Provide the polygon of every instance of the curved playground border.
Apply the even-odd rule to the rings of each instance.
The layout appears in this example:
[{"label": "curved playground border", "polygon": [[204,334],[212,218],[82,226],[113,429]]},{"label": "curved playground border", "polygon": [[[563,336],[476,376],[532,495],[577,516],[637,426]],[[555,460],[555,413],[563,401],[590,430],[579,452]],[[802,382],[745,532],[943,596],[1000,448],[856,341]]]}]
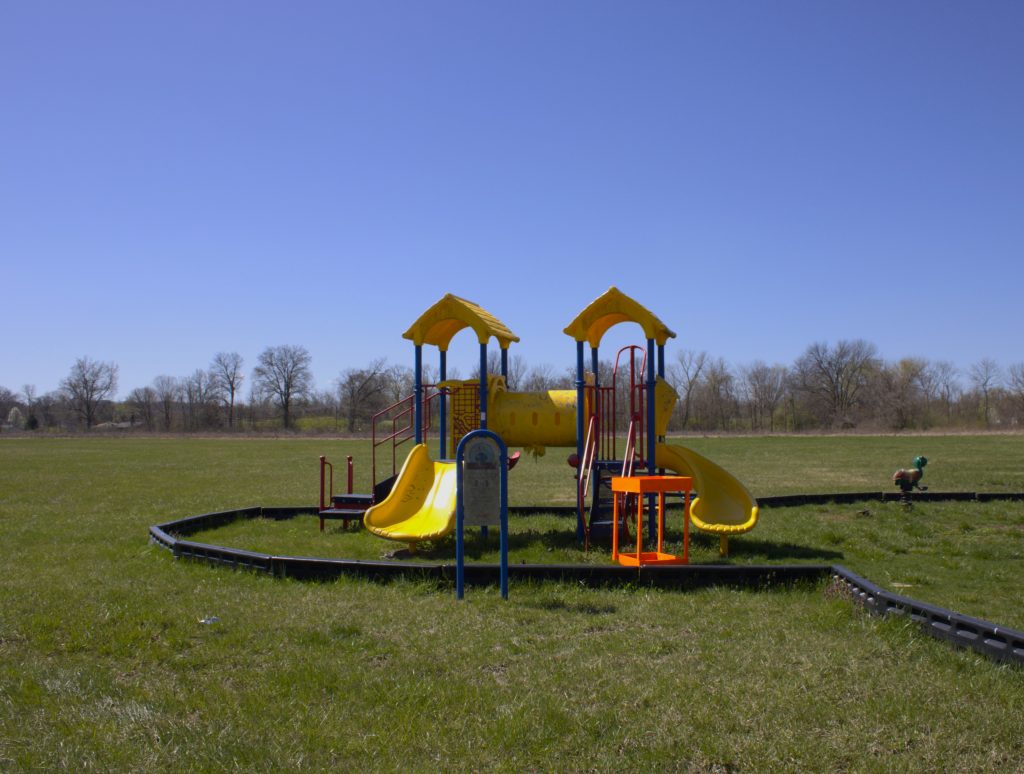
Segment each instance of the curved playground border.
[{"label": "curved playground border", "polygon": [[[569,581],[588,586],[637,584],[684,590],[713,586],[765,588],[832,577],[833,584],[871,614],[907,616],[927,634],[955,646],[972,649],[994,660],[1024,666],[1024,632],[889,592],[840,565],[814,564],[760,565],[683,565],[634,568],[615,565],[549,564],[509,564],[509,580]],[[454,585],[456,570],[454,562],[416,562],[305,557],[267,554],[187,540],[188,535],[226,525],[240,519],[265,518],[284,520],[307,514],[316,515],[315,506],[250,507],[202,514],[150,526],[150,541],[171,551],[175,558],[185,558],[303,580],[331,580],[343,575],[378,580],[411,577]],[[826,494],[803,494],[758,498],[760,507],[784,507],[817,504],[899,500],[899,493],[857,492]],[[914,493],[918,501],[1024,501],[1024,493],[928,492]],[[465,583],[472,585],[496,585],[499,578],[499,564],[466,564]],[[532,506],[509,509],[524,516],[537,512],[576,514],[573,507]]]}]

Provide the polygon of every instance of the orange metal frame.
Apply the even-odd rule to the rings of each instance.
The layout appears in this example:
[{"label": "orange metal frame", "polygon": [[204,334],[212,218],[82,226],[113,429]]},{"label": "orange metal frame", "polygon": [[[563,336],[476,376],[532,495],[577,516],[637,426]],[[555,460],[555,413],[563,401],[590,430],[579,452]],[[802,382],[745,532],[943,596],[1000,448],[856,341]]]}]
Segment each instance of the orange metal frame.
[{"label": "orange metal frame", "polygon": [[[620,493],[636,494],[637,510],[636,553],[619,552],[618,528],[619,522],[619,503],[621,498],[617,494],[614,499],[613,512],[612,559],[624,566],[642,566],[664,564],[688,564],[690,508],[691,476],[654,476],[613,477],[611,483],[613,492]],[[664,552],[664,524],[665,496],[667,492],[685,492],[683,523],[683,556],[678,557]],[[658,494],[658,531],[657,550],[644,552],[643,547],[643,529],[639,527],[642,516],[644,495]]]}]

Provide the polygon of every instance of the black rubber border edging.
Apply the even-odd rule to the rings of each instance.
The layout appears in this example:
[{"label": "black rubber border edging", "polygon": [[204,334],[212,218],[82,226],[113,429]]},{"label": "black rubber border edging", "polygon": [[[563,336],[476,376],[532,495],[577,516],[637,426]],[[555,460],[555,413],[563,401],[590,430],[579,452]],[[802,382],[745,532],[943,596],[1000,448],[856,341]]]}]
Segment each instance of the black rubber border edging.
[{"label": "black rubber border edging", "polygon": [[[151,541],[170,550],[175,556],[303,580],[328,580],[344,575],[382,580],[404,577],[415,577],[450,584],[455,580],[455,563],[442,563],[287,556],[267,554],[188,540],[185,536],[204,530],[223,526],[237,519],[250,518],[288,519],[303,514],[315,515],[316,510],[308,507],[253,507],[236,510],[208,513],[150,527]],[[684,565],[632,568],[614,565],[560,564],[510,564],[509,571],[510,580],[575,582],[588,587],[632,584],[684,589],[721,585],[759,588],[817,580],[828,576],[832,569],[830,565]],[[465,565],[465,582],[470,585],[495,585],[498,581],[500,568],[498,564],[474,563]]]},{"label": "black rubber border edging", "polygon": [[[1009,628],[892,593],[838,565],[685,565],[630,568],[617,565],[510,564],[509,580],[574,582],[589,587],[632,584],[685,590],[713,586],[761,588],[816,581],[829,576],[844,588],[852,599],[871,614],[907,616],[931,636],[956,646],[972,649],[994,660],[1024,666],[1024,632]],[[307,506],[253,507],[208,513],[150,526],[150,541],[170,550],[175,556],[303,580],[330,580],[344,575],[376,580],[410,577],[451,585],[455,577],[455,563],[375,561],[273,555],[190,541],[183,537],[245,518],[289,519],[302,514],[316,515],[316,509]],[[760,507],[782,507],[817,504],[899,500],[899,494],[876,492],[785,495],[758,499]],[[1024,500],[1024,493],[928,492],[913,493],[916,501],[1001,501]],[[498,564],[471,564],[465,566],[465,582],[469,585],[495,585],[499,578]],[[575,508],[533,506],[509,509],[519,514],[556,513],[575,514]]]}]

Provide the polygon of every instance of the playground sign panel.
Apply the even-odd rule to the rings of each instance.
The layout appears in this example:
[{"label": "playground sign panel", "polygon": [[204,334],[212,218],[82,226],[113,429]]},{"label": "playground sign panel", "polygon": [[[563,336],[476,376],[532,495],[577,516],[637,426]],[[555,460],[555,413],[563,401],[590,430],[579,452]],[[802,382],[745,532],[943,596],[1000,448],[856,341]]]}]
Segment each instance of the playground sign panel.
[{"label": "playground sign panel", "polygon": [[465,565],[464,532],[467,525],[480,526],[483,534],[487,525],[496,524],[500,526],[500,582],[502,599],[508,599],[508,555],[507,448],[499,436],[487,429],[477,429],[464,436],[458,445],[456,456],[457,483],[456,490],[456,599],[464,599]]},{"label": "playground sign panel", "polygon": [[483,435],[467,439],[464,449],[463,492],[464,522],[465,526],[475,526],[500,525],[501,513],[501,451],[497,442],[490,436]]}]

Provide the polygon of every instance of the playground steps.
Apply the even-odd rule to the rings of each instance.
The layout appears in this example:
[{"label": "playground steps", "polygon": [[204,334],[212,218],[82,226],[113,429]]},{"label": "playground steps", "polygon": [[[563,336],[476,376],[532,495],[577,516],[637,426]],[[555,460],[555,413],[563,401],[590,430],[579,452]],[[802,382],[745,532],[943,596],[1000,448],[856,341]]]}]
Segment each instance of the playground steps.
[{"label": "playground steps", "polygon": [[331,506],[318,511],[320,522],[320,530],[323,531],[325,520],[329,519],[342,520],[347,529],[349,520],[361,522],[365,512],[369,507],[384,500],[390,494],[398,475],[394,475],[377,483],[372,494],[360,493],[351,493],[331,494]]},{"label": "playground steps", "polygon": [[325,519],[341,519],[347,529],[349,521],[361,521],[365,512],[374,503],[374,496],[369,494],[345,493],[332,495],[330,507],[320,510],[318,514],[322,532]]},{"label": "playground steps", "polygon": [[319,512],[321,518],[328,518],[349,520],[354,519],[361,519],[363,514],[374,502],[374,496],[369,494],[345,493],[347,494],[333,494],[331,506]]},{"label": "playground steps", "polygon": [[321,519],[333,519],[356,520],[361,519],[366,509],[362,508],[355,509],[349,508],[339,508],[333,507],[318,511],[318,514]]},{"label": "playground steps", "polygon": [[[611,542],[613,529],[614,497],[611,487],[611,480],[613,476],[621,475],[622,461],[595,461],[594,466],[593,491],[591,506],[589,512],[589,532],[591,541]],[[626,519],[627,509],[621,509],[619,524],[620,540],[629,535]]]},{"label": "playground steps", "polygon": [[372,494],[363,494],[350,493],[346,494],[333,494],[332,499],[332,508],[348,508],[366,510],[373,502],[374,498]]}]

